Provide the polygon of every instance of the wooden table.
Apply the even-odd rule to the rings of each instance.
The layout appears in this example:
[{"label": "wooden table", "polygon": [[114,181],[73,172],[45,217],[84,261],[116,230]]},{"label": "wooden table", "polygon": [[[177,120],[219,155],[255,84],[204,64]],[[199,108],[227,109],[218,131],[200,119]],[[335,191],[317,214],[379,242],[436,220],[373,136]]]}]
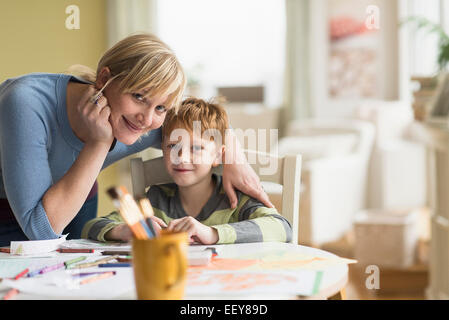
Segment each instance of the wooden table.
[{"label": "wooden table", "polygon": [[[267,242],[262,243],[253,243],[222,245],[214,245],[221,258],[237,259],[256,254],[260,256],[280,250],[287,250],[308,255],[320,257],[338,257],[333,254],[325,251],[314,248],[287,243]],[[345,286],[348,280],[348,265],[343,263],[331,266],[324,270],[318,294],[306,297],[302,297],[285,294],[281,294],[271,295],[267,294],[261,295],[241,295],[231,298],[238,299],[326,299],[339,293]],[[13,299],[21,300],[50,299],[67,299],[63,297],[31,293],[21,292]],[[226,299],[230,298],[217,296],[212,292],[206,296],[192,296],[186,295],[185,299],[201,300],[202,299],[215,299],[217,300]],[[137,299],[134,288],[113,299]],[[2,296],[9,290],[5,285],[0,283],[0,296]],[[90,297],[84,296],[69,299],[93,299]],[[64,255],[69,258],[75,255],[71,255],[58,253],[57,255]],[[104,290],[112,290],[108,286]],[[203,246],[207,248],[212,246]],[[106,270],[102,267],[102,271]]]}]

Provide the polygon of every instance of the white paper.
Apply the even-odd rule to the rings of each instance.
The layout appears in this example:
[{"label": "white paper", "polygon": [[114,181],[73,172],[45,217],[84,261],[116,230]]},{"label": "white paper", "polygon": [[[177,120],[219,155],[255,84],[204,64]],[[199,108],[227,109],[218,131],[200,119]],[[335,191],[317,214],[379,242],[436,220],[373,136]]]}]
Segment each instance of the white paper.
[{"label": "white paper", "polygon": [[103,242],[95,241],[84,239],[71,239],[73,240],[68,240],[61,244],[58,248],[69,249],[89,249],[109,251],[131,251],[131,243],[113,242]]},{"label": "white paper", "polygon": [[0,278],[10,278],[14,277],[25,269],[27,268],[31,271],[33,270],[42,268],[60,262],[60,259],[56,258],[38,259],[27,259],[21,257],[20,259],[16,258],[17,259],[0,259]]},{"label": "white paper", "polygon": [[224,271],[208,271],[210,270],[197,273],[189,273],[186,289],[186,295],[192,298],[196,296],[208,296],[213,292],[215,296],[223,297],[230,296],[230,297],[254,295],[263,297],[265,295],[277,295],[279,294],[297,296],[296,295],[310,296],[315,294],[319,291],[321,275],[319,271],[303,270],[293,272],[279,271],[266,272]]},{"label": "white paper", "polygon": [[47,253],[54,251],[59,248],[62,243],[66,241],[67,235],[64,235],[57,239],[47,240],[40,240],[18,241],[11,241],[10,246],[10,255],[37,255]]},{"label": "white paper", "polygon": [[[15,280],[4,279],[3,284],[9,287],[18,289],[22,293],[34,294],[41,297],[55,297],[59,299],[110,299],[124,295],[135,290],[132,268],[115,268],[116,274],[110,277],[86,284],[80,285],[74,282],[69,282],[68,280],[73,272],[69,272],[65,270],[52,272],[44,275],[31,278],[26,278]],[[86,268],[81,270],[84,272],[112,271],[108,268]]]}]

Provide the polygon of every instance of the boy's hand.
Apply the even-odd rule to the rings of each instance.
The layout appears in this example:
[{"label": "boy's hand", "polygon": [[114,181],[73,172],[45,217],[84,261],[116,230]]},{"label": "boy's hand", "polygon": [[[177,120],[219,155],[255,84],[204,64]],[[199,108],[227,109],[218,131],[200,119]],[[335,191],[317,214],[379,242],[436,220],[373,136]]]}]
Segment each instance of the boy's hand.
[{"label": "boy's hand", "polygon": [[215,244],[218,240],[218,233],[216,229],[205,225],[200,222],[192,217],[184,217],[184,218],[172,220],[168,225],[167,230],[175,232],[187,232],[189,236],[190,243],[199,242],[203,244]]},{"label": "boy's hand", "polygon": [[166,228],[167,226],[165,222],[161,219],[157,217],[153,216],[152,216],[148,219],[151,219],[153,227],[157,230],[155,231],[159,231],[163,228]]},{"label": "boy's hand", "polygon": [[128,226],[128,225],[124,223],[119,225],[118,225],[109,231],[104,236],[105,240],[115,241],[119,241],[130,242],[133,237],[132,231],[131,230]]}]

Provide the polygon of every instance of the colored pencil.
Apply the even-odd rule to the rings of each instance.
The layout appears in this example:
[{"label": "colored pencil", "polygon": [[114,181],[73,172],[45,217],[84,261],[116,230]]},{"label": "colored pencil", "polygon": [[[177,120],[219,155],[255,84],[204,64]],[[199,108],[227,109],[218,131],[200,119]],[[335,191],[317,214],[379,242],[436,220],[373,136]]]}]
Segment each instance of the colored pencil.
[{"label": "colored pencil", "polygon": [[67,248],[69,249],[57,249],[56,251],[60,252],[61,253],[94,253],[94,249],[71,249]]},{"label": "colored pencil", "polygon": [[129,215],[130,223],[133,225],[140,223],[146,234],[147,238],[151,238],[155,236],[154,231],[151,224],[151,229],[150,227],[145,219],[145,217],[142,213],[141,209],[132,196],[123,185],[116,189],[118,196],[119,194],[121,206],[125,208],[125,213]]},{"label": "colored pencil", "polygon": [[29,269],[27,268],[21,272],[14,277],[14,280],[17,280],[25,275],[29,272]]},{"label": "colored pencil", "polygon": [[144,219],[139,207],[132,196],[128,192],[124,186],[119,187],[110,188],[107,192],[112,199],[114,204],[119,210],[120,214],[130,228],[132,232],[137,239],[146,239],[154,237],[154,233],[152,233]]},{"label": "colored pencil", "polygon": [[107,263],[103,264],[99,264],[98,267],[127,267],[131,267],[131,263]]},{"label": "colored pencil", "polygon": [[16,289],[14,288],[10,290],[3,296],[3,300],[8,300],[12,298],[18,294],[20,292]]},{"label": "colored pencil", "polygon": [[59,263],[51,266],[48,266],[44,268],[40,271],[40,274],[44,274],[58,269],[66,267],[64,263]]},{"label": "colored pencil", "polygon": [[102,255],[128,255],[126,256],[130,255],[131,251],[104,251],[103,250]]},{"label": "colored pencil", "polygon": [[132,257],[130,256],[128,256],[125,258],[118,257],[117,260],[119,262],[132,262]]},{"label": "colored pencil", "polygon": [[39,274],[43,274],[57,269],[62,268],[64,267],[64,263],[60,263],[53,265],[44,267],[39,269],[37,269],[27,274],[27,277],[33,277]]},{"label": "colored pencil", "polygon": [[64,264],[66,268],[67,269],[71,268],[75,263],[82,261],[86,259],[86,256],[80,256],[82,257],[78,257],[64,262]]},{"label": "colored pencil", "polygon": [[80,284],[81,285],[94,282],[96,281],[110,277],[116,274],[116,272],[115,271],[111,271],[109,272],[105,272],[105,273],[94,276],[81,281]]},{"label": "colored pencil", "polygon": [[40,273],[42,269],[43,268],[32,271],[27,274],[27,277],[33,277],[39,274],[40,274]]},{"label": "colored pencil", "polygon": [[155,236],[159,236],[157,229],[158,228],[154,228],[152,219],[150,218],[154,216],[154,211],[152,206],[148,198],[144,197],[141,197],[138,201],[140,208],[151,231]]},{"label": "colored pencil", "polygon": [[97,260],[93,262],[90,262],[76,265],[72,268],[85,268],[98,266],[99,264],[108,262],[109,261],[117,258],[118,256],[119,255],[115,255],[113,256],[109,256],[105,258]]},{"label": "colored pencil", "polygon": [[218,255],[218,254],[215,248],[213,247],[208,247],[203,250],[207,251],[205,250],[210,250],[212,252],[212,256],[214,257]]},{"label": "colored pencil", "polygon": [[82,277],[94,275],[101,274],[108,272],[110,271],[102,271],[100,272],[92,272],[80,273],[72,274],[72,277]]}]

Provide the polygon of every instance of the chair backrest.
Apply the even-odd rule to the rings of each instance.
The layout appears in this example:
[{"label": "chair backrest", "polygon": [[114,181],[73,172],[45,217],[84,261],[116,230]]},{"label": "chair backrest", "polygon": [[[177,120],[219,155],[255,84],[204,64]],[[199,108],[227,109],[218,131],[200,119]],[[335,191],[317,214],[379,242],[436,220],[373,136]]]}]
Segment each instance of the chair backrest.
[{"label": "chair backrest", "polygon": [[[250,164],[262,181],[266,181],[276,183],[283,186],[282,199],[282,211],[280,214],[288,220],[292,227],[292,243],[298,244],[299,210],[300,183],[301,175],[301,155],[289,155],[282,157],[270,154],[258,152],[246,149],[245,153]],[[166,171],[162,157],[144,161],[140,158],[135,158],[131,159],[131,171],[133,194],[135,197],[144,196],[146,188],[153,185],[169,183],[174,182]],[[214,168],[214,172],[218,174],[222,173],[222,166]]]}]

